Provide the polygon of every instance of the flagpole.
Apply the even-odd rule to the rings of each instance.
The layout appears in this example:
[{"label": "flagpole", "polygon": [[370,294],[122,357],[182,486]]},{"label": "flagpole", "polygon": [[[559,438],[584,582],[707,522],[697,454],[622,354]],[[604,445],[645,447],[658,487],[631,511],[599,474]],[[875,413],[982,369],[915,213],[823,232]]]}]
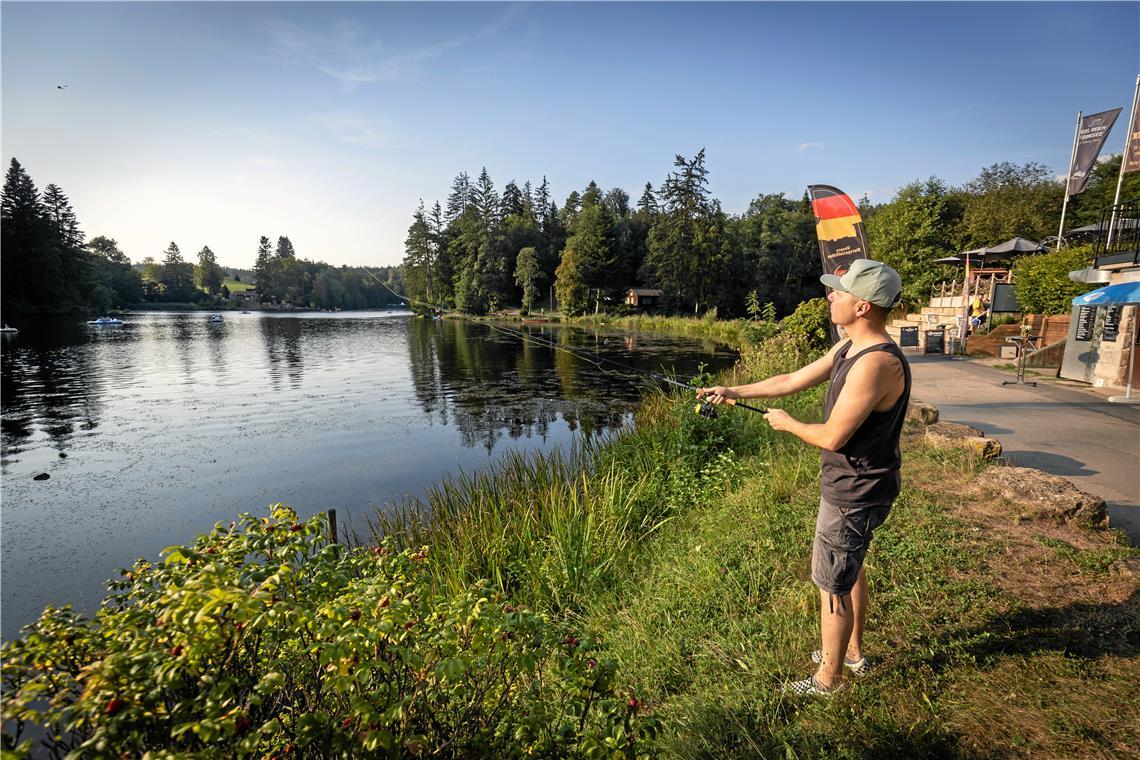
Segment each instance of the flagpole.
[{"label": "flagpole", "polygon": [[969,304],[969,297],[970,289],[969,285],[970,269],[970,256],[967,252],[963,284],[962,327],[960,334],[960,351],[963,356],[967,356],[967,337],[970,329]]},{"label": "flagpole", "polygon": [[1119,200],[1121,192],[1125,166],[1127,162],[1131,147],[1132,133],[1132,127],[1135,117],[1138,99],[1140,99],[1140,74],[1137,74],[1131,113],[1127,125],[1126,141],[1121,159],[1121,165],[1116,188],[1107,240],[1106,249],[1112,245],[1115,235],[1115,225],[1117,218]]},{"label": "flagpole", "polygon": [[1065,193],[1057,242],[1055,250],[1059,250],[1063,239],[1063,234],[1064,222],[1069,195],[1069,190],[1073,165],[1077,148],[1082,112],[1078,110],[1070,162],[1066,178],[1066,182]]}]

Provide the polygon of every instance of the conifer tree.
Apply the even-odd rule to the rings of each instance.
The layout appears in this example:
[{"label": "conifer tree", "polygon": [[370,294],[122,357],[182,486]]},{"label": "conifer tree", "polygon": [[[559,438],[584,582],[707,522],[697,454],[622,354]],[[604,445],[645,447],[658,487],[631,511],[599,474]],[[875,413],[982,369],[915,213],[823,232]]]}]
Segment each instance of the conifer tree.
[{"label": "conifer tree", "polygon": [[173,240],[165,251],[160,276],[160,281],[164,290],[166,300],[177,302],[187,302],[195,300],[196,289],[193,283],[193,265],[186,263],[182,256],[179,247]]},{"label": "conifer tree", "polygon": [[0,205],[0,280],[0,305],[6,314],[34,312],[40,310],[35,297],[46,288],[51,277],[59,273],[44,272],[45,266],[50,266],[54,261],[45,261],[44,241],[45,223],[39,194],[31,178],[14,157],[6,174]]},{"label": "conifer tree", "polygon": [[489,231],[499,219],[500,211],[500,199],[495,190],[487,169],[484,166],[471,192],[471,203],[474,207],[485,228]]},{"label": "conifer tree", "polygon": [[647,255],[644,268],[647,277],[666,291],[666,298],[678,304],[691,304],[695,312],[699,309],[706,288],[707,265],[715,247],[708,235],[714,223],[714,213],[719,211],[710,200],[704,148],[691,161],[678,154],[674,162],[675,171],[666,179],[661,191],[663,208],[649,231]]},{"label": "conifer tree", "polygon": [[449,225],[457,221],[470,203],[471,189],[469,175],[465,172],[461,172],[453,181],[451,191],[446,202],[446,212],[443,218]]},{"label": "conifer tree", "polygon": [[409,229],[405,245],[405,256],[403,262],[405,281],[409,298],[415,301],[424,301],[434,304],[434,295],[432,285],[432,270],[434,249],[431,229],[425,216],[422,199],[413,216],[413,222]]},{"label": "conifer tree", "polygon": [[50,184],[45,187],[42,204],[47,219],[58,238],[64,245],[80,249],[84,244],[84,236],[78,225],[76,217],[68,198],[56,184]]},{"label": "conifer tree", "polygon": [[295,258],[295,251],[290,239],[286,236],[280,236],[277,243],[275,257],[279,259],[287,258],[291,259]]},{"label": "conifer tree", "polygon": [[500,208],[501,214],[504,217],[515,215],[521,215],[524,210],[524,198],[522,193],[512,179],[507,184],[504,189]]}]

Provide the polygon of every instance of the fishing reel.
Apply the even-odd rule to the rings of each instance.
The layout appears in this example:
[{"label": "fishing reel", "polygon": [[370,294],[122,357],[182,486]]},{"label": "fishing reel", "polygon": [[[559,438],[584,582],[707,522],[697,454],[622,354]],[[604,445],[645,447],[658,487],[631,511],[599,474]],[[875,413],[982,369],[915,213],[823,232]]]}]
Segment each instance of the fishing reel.
[{"label": "fishing reel", "polygon": [[699,400],[695,403],[694,411],[697,415],[708,418],[713,419],[717,418],[719,413],[715,405],[707,401]]}]

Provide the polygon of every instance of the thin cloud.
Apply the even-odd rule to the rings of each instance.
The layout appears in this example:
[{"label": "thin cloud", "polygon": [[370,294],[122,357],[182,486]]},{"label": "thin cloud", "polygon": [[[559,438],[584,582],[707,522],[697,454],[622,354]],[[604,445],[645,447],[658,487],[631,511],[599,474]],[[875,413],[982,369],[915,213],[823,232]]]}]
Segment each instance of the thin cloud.
[{"label": "thin cloud", "polygon": [[815,150],[823,150],[826,144],[822,142],[808,141],[809,142],[801,142],[798,151]]},{"label": "thin cloud", "polygon": [[494,21],[481,27],[473,34],[400,52],[389,52],[383,41],[370,35],[366,26],[352,20],[340,19],[322,28],[303,27],[289,20],[275,17],[263,20],[261,25],[270,42],[273,53],[287,60],[310,65],[322,73],[337,80],[345,89],[352,90],[361,85],[397,80],[418,71],[420,64],[487,37],[495,35],[523,12],[520,6],[509,7]]}]

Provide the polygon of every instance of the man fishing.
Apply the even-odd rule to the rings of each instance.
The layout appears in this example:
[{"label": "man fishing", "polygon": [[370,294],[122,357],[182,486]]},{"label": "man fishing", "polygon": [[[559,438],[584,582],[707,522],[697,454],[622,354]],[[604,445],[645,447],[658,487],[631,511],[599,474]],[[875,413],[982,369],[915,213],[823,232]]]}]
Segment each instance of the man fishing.
[{"label": "man fishing", "polygon": [[849,339],[839,341],[825,356],[793,372],[742,386],[701,388],[696,395],[715,404],[738,399],[782,397],[829,381],[822,424],[803,423],[782,410],[770,409],[764,416],[774,430],[788,432],[822,450],[820,502],[812,555],[812,579],[821,592],[821,648],[811,655],[818,668],[810,677],[788,683],[786,690],[795,694],[828,695],[842,688],[844,667],[857,677],[868,674],[872,665],[862,646],[869,592],[862,564],[875,529],[884,522],[900,490],[900,437],[911,389],[911,375],[905,356],[885,331],[890,309],[898,303],[902,285],[898,273],[887,265],[868,259],[857,259],[843,276],[823,275],[820,282],[832,289],[828,296],[830,319],[845,330]]}]

